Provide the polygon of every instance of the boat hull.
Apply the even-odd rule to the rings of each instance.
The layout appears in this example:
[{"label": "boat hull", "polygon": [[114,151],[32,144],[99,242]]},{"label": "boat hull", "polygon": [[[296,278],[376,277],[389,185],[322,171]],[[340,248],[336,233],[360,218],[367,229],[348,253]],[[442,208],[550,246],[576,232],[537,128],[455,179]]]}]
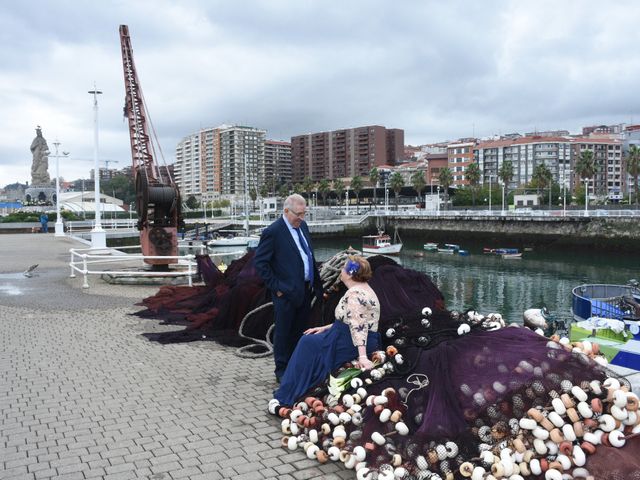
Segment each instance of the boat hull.
[{"label": "boat hull", "polygon": [[251,242],[255,242],[255,240],[259,240],[259,237],[255,237],[237,236],[239,237],[227,238],[220,238],[208,241],[208,245],[212,247],[227,247],[232,246],[245,247]]},{"label": "boat hull", "polygon": [[399,254],[402,248],[402,244],[391,244],[393,245],[377,247],[367,246],[363,247],[363,252],[371,254],[379,254],[390,255]]}]

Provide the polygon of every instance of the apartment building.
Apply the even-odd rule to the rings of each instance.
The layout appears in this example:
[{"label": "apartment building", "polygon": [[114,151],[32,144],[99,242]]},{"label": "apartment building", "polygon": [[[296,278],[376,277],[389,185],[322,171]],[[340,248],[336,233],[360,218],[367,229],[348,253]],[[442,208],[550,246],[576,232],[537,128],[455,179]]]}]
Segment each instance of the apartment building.
[{"label": "apartment building", "polygon": [[524,136],[520,138],[482,142],[475,147],[474,156],[479,165],[482,175],[482,182],[497,181],[499,172],[504,162],[510,161],[513,167],[513,178],[507,188],[512,189],[531,182],[535,168],[540,164],[544,164],[552,173],[553,182],[564,184],[566,188],[571,189],[572,149],[572,139],[568,137],[540,136]]},{"label": "apartment building", "polygon": [[451,171],[453,175],[453,186],[463,186],[468,185],[468,181],[465,176],[465,172],[468,166],[474,162],[474,155],[475,139],[466,139],[463,141],[447,145],[447,151],[448,167]]},{"label": "apartment building", "polygon": [[292,182],[301,182],[306,176],[316,181],[326,178],[330,179],[368,175],[372,167],[384,165],[395,165],[402,159],[404,151],[404,131],[400,129],[388,129],[382,126],[373,125],[362,127],[294,136],[291,140],[292,172]]},{"label": "apartment building", "polygon": [[204,129],[183,138],[176,147],[175,180],[183,196],[193,195],[209,198],[216,195],[234,196],[243,195],[245,191],[245,174],[246,176],[246,188],[259,187],[265,180],[265,143],[266,131],[252,127],[223,125],[219,127]]},{"label": "apartment building", "polygon": [[[616,135],[593,135],[584,137],[575,137],[574,142],[574,168],[582,152],[589,150],[593,152],[596,166],[596,173],[588,182],[589,195],[615,201],[622,200],[625,189],[625,179],[626,175],[622,151],[622,140],[618,139]],[[578,175],[574,173],[574,186],[584,182]]]},{"label": "apartment building", "polygon": [[267,183],[270,192],[274,193],[282,185],[289,184],[292,178],[291,165],[291,143],[287,142],[271,140],[266,140],[265,145],[265,158],[263,170],[261,175]]}]

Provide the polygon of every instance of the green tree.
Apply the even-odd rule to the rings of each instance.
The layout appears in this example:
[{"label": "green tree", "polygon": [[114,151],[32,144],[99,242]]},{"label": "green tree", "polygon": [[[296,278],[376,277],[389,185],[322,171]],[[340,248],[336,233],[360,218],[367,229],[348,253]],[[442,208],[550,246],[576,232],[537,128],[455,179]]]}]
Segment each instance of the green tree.
[{"label": "green tree", "polygon": [[257,199],[258,195],[257,187],[253,186],[249,188],[249,195],[252,202],[252,210],[255,210],[255,203]]},{"label": "green tree", "polygon": [[536,187],[539,194],[541,190],[548,188],[549,190],[549,208],[551,208],[551,190],[553,177],[552,173],[549,169],[544,163],[539,163],[534,169],[532,176],[532,182]]},{"label": "green tree", "polygon": [[269,188],[267,184],[265,182],[260,188],[259,190],[260,196],[264,198],[265,197],[269,196]]},{"label": "green tree", "polygon": [[399,208],[399,195],[401,191],[405,184],[404,180],[402,176],[399,172],[394,172],[389,179],[389,185],[394,192],[395,196],[396,210],[400,209]]},{"label": "green tree", "polygon": [[285,184],[281,185],[277,192],[279,197],[284,199],[285,198],[289,195],[290,188],[289,185]]},{"label": "green tree", "polygon": [[452,171],[447,167],[445,167],[440,170],[438,177],[439,185],[444,189],[445,201],[445,209],[447,208],[448,202],[448,192],[449,188],[453,182],[453,175]]},{"label": "green tree", "polygon": [[377,193],[376,189],[378,182],[380,178],[380,174],[376,166],[372,167],[369,173],[369,181],[371,184],[373,189],[374,205],[378,206],[377,205]]},{"label": "green tree", "polygon": [[356,195],[356,208],[357,208],[356,212],[358,213],[359,207],[359,196],[360,192],[362,189],[363,185],[363,181],[361,177],[360,176],[356,176],[352,178],[350,186],[351,190],[353,190]]},{"label": "green tree", "polygon": [[417,193],[419,198],[418,197],[419,202],[421,201],[422,193],[426,186],[426,182],[424,176],[424,171],[416,170],[411,176],[411,182],[413,187]]},{"label": "green tree", "polygon": [[631,145],[628,153],[625,160],[625,164],[628,174],[632,176],[634,180],[635,202],[636,208],[638,207],[639,195],[639,190],[638,179],[640,172],[640,148],[636,145]]},{"label": "green tree", "polygon": [[112,195],[117,198],[123,200],[123,202],[129,204],[135,202],[136,198],[135,185],[132,177],[123,174],[119,174],[101,184],[101,190],[108,195]]},{"label": "green tree", "polygon": [[311,198],[311,194],[315,187],[315,184],[311,178],[307,176],[308,177],[305,177],[302,183],[302,188],[307,195],[307,203],[310,204]]},{"label": "green tree", "polygon": [[197,199],[194,195],[189,195],[189,196],[186,201],[185,204],[189,209],[193,210],[197,209],[200,205],[200,204]]},{"label": "green tree", "polygon": [[304,188],[303,183],[295,183],[293,186],[293,192],[297,194],[301,194],[304,192]]},{"label": "green tree", "polygon": [[472,201],[472,205],[475,206],[475,202],[477,190],[479,185],[481,176],[481,172],[478,164],[474,162],[467,166],[465,173],[465,176],[471,190]]},{"label": "green tree", "polygon": [[325,178],[320,181],[318,185],[318,191],[323,201],[323,203],[326,207],[326,200],[328,195],[331,190],[331,186],[329,180]]},{"label": "green tree", "polygon": [[594,155],[593,151],[589,150],[586,150],[581,152],[575,165],[574,169],[581,179],[585,180],[585,208],[588,208],[588,179],[593,177],[596,171],[596,167]]},{"label": "green tree", "polygon": [[345,189],[345,187],[344,182],[340,179],[335,179],[333,182],[333,189],[337,196],[337,205],[339,206],[341,203],[342,197],[344,193]]}]

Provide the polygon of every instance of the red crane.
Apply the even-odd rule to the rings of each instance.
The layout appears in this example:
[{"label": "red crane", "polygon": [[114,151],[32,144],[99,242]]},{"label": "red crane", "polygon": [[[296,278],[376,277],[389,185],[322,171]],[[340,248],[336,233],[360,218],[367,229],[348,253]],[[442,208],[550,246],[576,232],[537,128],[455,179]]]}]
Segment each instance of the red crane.
[{"label": "red crane", "polygon": [[[137,226],[140,231],[140,237],[142,252],[144,256],[178,256],[177,238],[178,228],[183,228],[184,224],[181,212],[181,203],[179,190],[166,168],[159,168],[154,159],[155,150],[148,128],[148,123],[153,128],[146,111],[144,99],[136,71],[128,26],[120,25],[119,30],[124,74],[125,94],[124,114],[128,119],[134,178],[136,191],[136,208],[138,216]],[[157,268],[168,268],[169,264],[178,262],[174,257],[165,259],[145,259],[145,262]]]}]

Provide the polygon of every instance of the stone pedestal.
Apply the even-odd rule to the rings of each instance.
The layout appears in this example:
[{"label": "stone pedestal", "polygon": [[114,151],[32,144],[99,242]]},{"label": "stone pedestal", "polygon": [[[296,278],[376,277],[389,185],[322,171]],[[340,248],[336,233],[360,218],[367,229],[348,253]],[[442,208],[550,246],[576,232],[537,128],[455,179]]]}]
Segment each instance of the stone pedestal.
[{"label": "stone pedestal", "polygon": [[26,204],[34,204],[55,205],[55,197],[56,191],[55,187],[49,185],[43,186],[39,186],[31,186],[26,189],[24,199]]}]

